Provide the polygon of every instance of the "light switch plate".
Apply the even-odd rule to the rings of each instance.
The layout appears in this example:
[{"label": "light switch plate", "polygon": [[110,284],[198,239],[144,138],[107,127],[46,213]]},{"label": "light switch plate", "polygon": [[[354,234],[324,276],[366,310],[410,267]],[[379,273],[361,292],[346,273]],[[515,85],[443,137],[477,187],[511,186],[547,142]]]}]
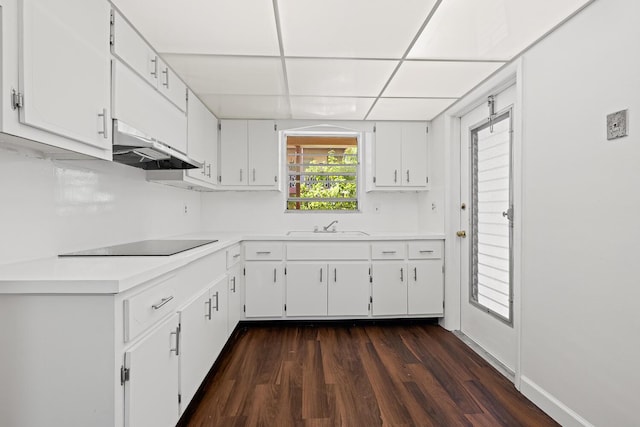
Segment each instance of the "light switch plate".
[{"label": "light switch plate", "polygon": [[627,136],[627,110],[623,110],[607,115],[607,140],[611,140]]}]

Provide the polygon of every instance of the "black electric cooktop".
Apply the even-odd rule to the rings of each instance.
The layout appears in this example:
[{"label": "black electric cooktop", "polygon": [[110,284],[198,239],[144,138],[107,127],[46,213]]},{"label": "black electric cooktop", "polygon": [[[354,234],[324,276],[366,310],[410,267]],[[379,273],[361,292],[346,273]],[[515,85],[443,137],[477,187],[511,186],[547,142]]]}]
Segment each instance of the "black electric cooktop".
[{"label": "black electric cooktop", "polygon": [[219,240],[147,240],[87,250],[63,254],[58,257],[85,257],[108,256],[169,256],[191,249],[211,243],[217,242]]}]

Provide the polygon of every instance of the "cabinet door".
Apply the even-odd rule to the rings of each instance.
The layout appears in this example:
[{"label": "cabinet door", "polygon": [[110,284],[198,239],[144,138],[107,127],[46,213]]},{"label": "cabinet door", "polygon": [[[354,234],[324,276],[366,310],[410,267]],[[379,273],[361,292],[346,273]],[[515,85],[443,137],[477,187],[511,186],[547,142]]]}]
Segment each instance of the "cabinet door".
[{"label": "cabinet door", "polygon": [[427,183],[427,135],[426,131],[427,127],[424,123],[404,123],[402,129],[402,186],[425,186]]},{"label": "cabinet door", "polygon": [[283,281],[282,266],[280,262],[247,262],[245,266],[245,303],[246,307],[245,314],[246,317],[281,317],[283,313]]},{"label": "cabinet door", "polygon": [[136,72],[141,77],[151,85],[157,89],[160,64],[156,53],[126,20],[122,15],[114,10],[113,19],[114,32],[113,49],[113,53]]},{"label": "cabinet door", "polygon": [[187,110],[187,100],[186,96],[187,88],[185,84],[169,67],[162,59],[158,58],[158,90],[166,97],[177,107],[184,112]]},{"label": "cabinet door", "polygon": [[375,142],[375,150],[374,154],[375,160],[375,185],[379,187],[382,186],[400,186],[402,182],[401,173],[402,173],[401,160],[402,128],[402,124],[398,123],[376,123]]},{"label": "cabinet door", "polygon": [[220,147],[220,183],[223,185],[234,186],[247,185],[248,181],[247,160],[247,120],[221,120]]},{"label": "cabinet door", "polygon": [[289,263],[286,268],[286,312],[287,316],[327,316],[327,265],[318,263]]},{"label": "cabinet door", "polygon": [[408,296],[408,314],[443,315],[444,287],[442,266],[443,268],[442,259],[437,260],[413,261],[408,264],[409,273]]},{"label": "cabinet door", "polygon": [[179,419],[178,390],[178,362],[179,318],[178,314],[174,314],[147,336],[125,353],[125,367],[129,369],[130,376],[124,387],[125,401],[125,427],[153,427],[174,426]]},{"label": "cabinet door", "polygon": [[228,276],[228,335],[231,334],[241,319],[242,313],[242,304],[241,291],[242,285],[241,281],[242,277],[241,272],[241,267],[238,265],[230,270]]},{"label": "cabinet door", "polygon": [[186,172],[190,177],[213,184],[216,182],[217,170],[217,119],[195,95],[190,92],[188,97],[187,118],[187,152],[190,157],[202,163],[204,167],[197,169],[189,169]]},{"label": "cabinet door", "polygon": [[23,106],[20,110],[20,122],[103,149],[110,149],[110,103],[109,6],[107,2],[79,0],[22,0],[21,5],[22,30],[20,52],[20,91],[24,97]]},{"label": "cabinet door", "polygon": [[402,262],[374,262],[372,268],[372,315],[407,315],[407,265]]},{"label": "cabinet door", "polygon": [[328,285],[328,314],[331,316],[364,316],[368,315],[370,293],[369,272],[369,263],[355,263],[333,264],[328,265],[329,280]]},{"label": "cabinet door", "polygon": [[211,366],[220,353],[226,342],[228,337],[228,299],[227,278],[223,277],[210,289],[211,305],[211,323],[209,339],[214,343],[214,355],[209,366]]},{"label": "cabinet door", "polygon": [[257,186],[276,186],[278,181],[279,161],[279,152],[278,147],[277,134],[274,121],[264,120],[248,120],[248,162],[249,184]]}]

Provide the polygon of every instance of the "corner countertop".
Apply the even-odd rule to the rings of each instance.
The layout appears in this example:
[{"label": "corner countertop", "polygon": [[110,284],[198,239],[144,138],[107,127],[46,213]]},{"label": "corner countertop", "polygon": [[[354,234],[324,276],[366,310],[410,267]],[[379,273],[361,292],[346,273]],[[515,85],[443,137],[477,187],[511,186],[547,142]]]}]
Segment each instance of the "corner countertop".
[{"label": "corner countertop", "polygon": [[219,251],[243,241],[327,241],[344,240],[353,241],[408,240],[445,239],[443,234],[389,233],[377,233],[367,234],[298,232],[290,234],[229,233],[203,232],[171,237],[169,239],[218,239],[218,242],[196,248],[170,256],[100,257],[51,257],[2,265],[0,265],[0,294],[118,294],[154,278],[186,265],[200,258]]}]

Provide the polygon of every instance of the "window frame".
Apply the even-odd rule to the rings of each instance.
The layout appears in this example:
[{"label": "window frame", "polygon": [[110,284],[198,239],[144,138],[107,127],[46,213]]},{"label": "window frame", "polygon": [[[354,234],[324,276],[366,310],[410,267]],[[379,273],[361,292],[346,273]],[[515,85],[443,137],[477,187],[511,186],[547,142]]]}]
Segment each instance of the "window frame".
[{"label": "window frame", "polygon": [[[284,212],[294,214],[347,214],[362,213],[362,206],[361,208],[364,181],[363,160],[363,132],[361,131],[324,125],[330,129],[322,130],[323,125],[308,128],[285,130],[281,133],[282,171],[284,179],[282,179],[284,187]],[[307,136],[320,137],[352,137],[356,139],[357,149],[356,188],[356,200],[357,208],[353,210],[344,210],[340,209],[330,210],[314,210],[288,209],[289,197],[289,167],[287,149],[287,140],[289,136],[296,136],[303,137]]]}]

